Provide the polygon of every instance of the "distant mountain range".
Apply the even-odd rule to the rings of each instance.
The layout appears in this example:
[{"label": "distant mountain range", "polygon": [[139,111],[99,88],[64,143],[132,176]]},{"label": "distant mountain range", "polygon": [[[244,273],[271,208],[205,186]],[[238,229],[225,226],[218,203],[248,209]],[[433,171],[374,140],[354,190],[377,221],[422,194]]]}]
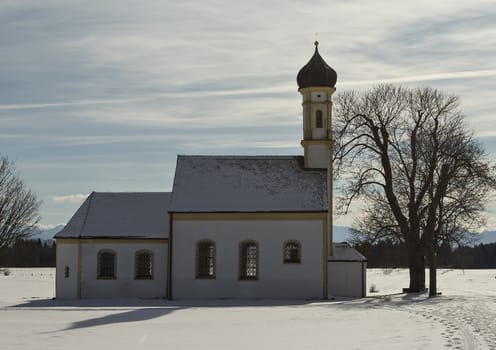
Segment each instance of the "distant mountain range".
[{"label": "distant mountain range", "polygon": [[476,243],[479,244],[483,243],[485,244],[492,243],[496,243],[496,231],[483,231],[480,236],[480,238],[478,242]]},{"label": "distant mountain range", "polygon": [[54,236],[64,228],[65,226],[63,223],[52,228],[44,230],[40,230],[39,233],[35,234],[30,238],[32,239],[40,239],[43,241],[52,241]]},{"label": "distant mountain range", "polygon": [[347,241],[350,237],[350,232],[349,234],[350,227],[344,226],[333,226],[333,241],[336,242],[343,242]]},{"label": "distant mountain range", "polygon": [[[46,230],[42,230],[31,238],[35,239],[39,238],[44,241],[48,241],[53,240],[54,235],[62,230],[66,226],[62,224]],[[333,234],[333,238],[334,242],[342,242],[346,241],[350,238],[349,227],[345,226],[334,226]],[[480,240],[475,244],[479,244],[483,243],[485,244],[492,243],[496,243],[496,231],[485,231],[481,233]]]}]

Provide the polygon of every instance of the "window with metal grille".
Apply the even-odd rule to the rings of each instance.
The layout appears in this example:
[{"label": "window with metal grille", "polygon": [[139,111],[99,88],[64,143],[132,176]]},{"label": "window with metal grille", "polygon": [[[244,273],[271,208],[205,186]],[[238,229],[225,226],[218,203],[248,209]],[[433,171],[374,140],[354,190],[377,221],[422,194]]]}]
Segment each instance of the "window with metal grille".
[{"label": "window with metal grille", "polygon": [[108,250],[102,250],[98,252],[98,257],[97,262],[98,270],[97,279],[116,279],[116,255],[114,251]]},{"label": "window with metal grille", "polygon": [[239,257],[240,265],[240,273],[239,278],[243,280],[258,280],[258,246],[257,242],[253,241],[247,241],[240,244],[240,253]]},{"label": "window with metal grille", "polygon": [[153,279],[153,253],[149,251],[145,250],[140,250],[135,255],[135,279]]},{"label": "window with metal grille", "polygon": [[215,278],[216,258],[215,243],[212,241],[206,240],[201,241],[197,242],[197,265],[196,278]]},{"label": "window with metal grille", "polygon": [[297,241],[288,241],[284,243],[284,249],[283,247],[284,255],[284,263],[301,263],[301,244]]},{"label": "window with metal grille", "polygon": [[323,128],[323,114],[321,110],[317,110],[316,113],[316,128]]}]

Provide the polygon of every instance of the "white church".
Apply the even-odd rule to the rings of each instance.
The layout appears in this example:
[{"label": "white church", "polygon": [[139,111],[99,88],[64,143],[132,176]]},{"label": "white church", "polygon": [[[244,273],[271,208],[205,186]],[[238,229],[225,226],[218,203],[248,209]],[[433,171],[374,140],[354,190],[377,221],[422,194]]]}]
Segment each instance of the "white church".
[{"label": "white church", "polygon": [[366,258],[345,243],[332,243],[332,130],[332,98],[338,74],[320,57],[316,41],[315,52],[308,63],[299,72],[297,78],[298,87],[303,99],[303,156],[178,156],[172,192],[150,193],[135,192],[111,193],[92,192],[56,238],[57,248],[56,269],[56,297],[62,299],[111,298],[166,298],[170,300],[191,299],[326,299],[333,296],[365,297]]}]

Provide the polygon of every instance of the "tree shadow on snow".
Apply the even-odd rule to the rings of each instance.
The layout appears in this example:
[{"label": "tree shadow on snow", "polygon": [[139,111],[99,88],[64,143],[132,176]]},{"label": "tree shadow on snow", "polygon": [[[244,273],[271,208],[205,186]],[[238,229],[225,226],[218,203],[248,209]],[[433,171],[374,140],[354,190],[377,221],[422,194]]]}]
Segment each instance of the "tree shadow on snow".
[{"label": "tree shadow on snow", "polygon": [[49,310],[55,312],[72,312],[91,311],[92,315],[104,313],[104,315],[74,322],[65,328],[56,331],[46,332],[49,333],[114,324],[144,321],[164,316],[184,308],[180,306],[171,304],[164,300],[160,299],[151,299],[147,300],[135,299],[117,299],[73,300],[38,299],[32,299],[20,304],[10,306],[9,308],[16,308],[26,310]]},{"label": "tree shadow on snow", "polygon": [[378,309],[383,308],[391,309],[400,308],[405,306],[424,305],[434,305],[447,302],[452,300],[454,298],[442,296],[431,298],[429,298],[427,293],[396,293],[394,294],[372,296],[368,296],[364,298],[356,299],[346,299],[342,298],[335,301],[334,304],[330,304],[330,306],[335,306],[341,308],[347,308],[351,309],[358,308],[374,308]]},{"label": "tree shadow on snow", "polygon": [[29,299],[22,303],[10,306],[10,308],[55,308],[62,311],[65,307],[69,311],[84,310],[91,308],[98,308],[99,310],[129,307],[133,308],[140,307],[164,307],[187,308],[198,308],[207,307],[211,308],[220,307],[258,307],[297,306],[320,302],[318,299],[225,299],[181,300],[170,300],[158,298],[154,299],[54,299],[44,299],[35,298]]},{"label": "tree shadow on snow", "polygon": [[65,331],[70,330],[100,326],[114,324],[144,321],[164,316],[177,310],[176,308],[162,308],[145,308],[137,309],[119,313],[111,314],[103,316],[75,322],[61,331]]},{"label": "tree shadow on snow", "polygon": [[165,316],[177,311],[188,309],[214,308],[275,307],[300,306],[320,302],[316,300],[286,300],[244,299],[203,300],[185,301],[170,301],[162,299],[99,299],[77,300],[33,299],[20,304],[15,305],[8,307],[30,310],[47,310],[65,312],[72,312],[91,311],[94,313],[106,313],[104,315],[74,322],[65,328],[55,331],[47,332],[50,333],[122,323],[139,322],[149,320]]}]

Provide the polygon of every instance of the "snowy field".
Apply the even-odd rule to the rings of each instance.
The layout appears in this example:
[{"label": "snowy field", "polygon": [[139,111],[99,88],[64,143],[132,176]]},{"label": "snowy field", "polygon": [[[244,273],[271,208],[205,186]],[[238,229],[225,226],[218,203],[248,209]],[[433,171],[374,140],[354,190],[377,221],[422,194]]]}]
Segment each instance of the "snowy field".
[{"label": "snowy field", "polygon": [[274,301],[270,300],[244,301],[223,300],[219,301],[171,302],[164,300],[62,301],[54,300],[54,269],[10,269],[11,275],[0,274],[0,349],[217,349],[313,349],[496,349],[496,270],[440,270],[438,283],[442,296],[430,300],[424,295],[407,295],[398,293],[408,282],[408,270],[368,269],[368,289],[373,284],[378,293],[370,293],[368,298],[349,300],[340,299],[325,301]]}]

